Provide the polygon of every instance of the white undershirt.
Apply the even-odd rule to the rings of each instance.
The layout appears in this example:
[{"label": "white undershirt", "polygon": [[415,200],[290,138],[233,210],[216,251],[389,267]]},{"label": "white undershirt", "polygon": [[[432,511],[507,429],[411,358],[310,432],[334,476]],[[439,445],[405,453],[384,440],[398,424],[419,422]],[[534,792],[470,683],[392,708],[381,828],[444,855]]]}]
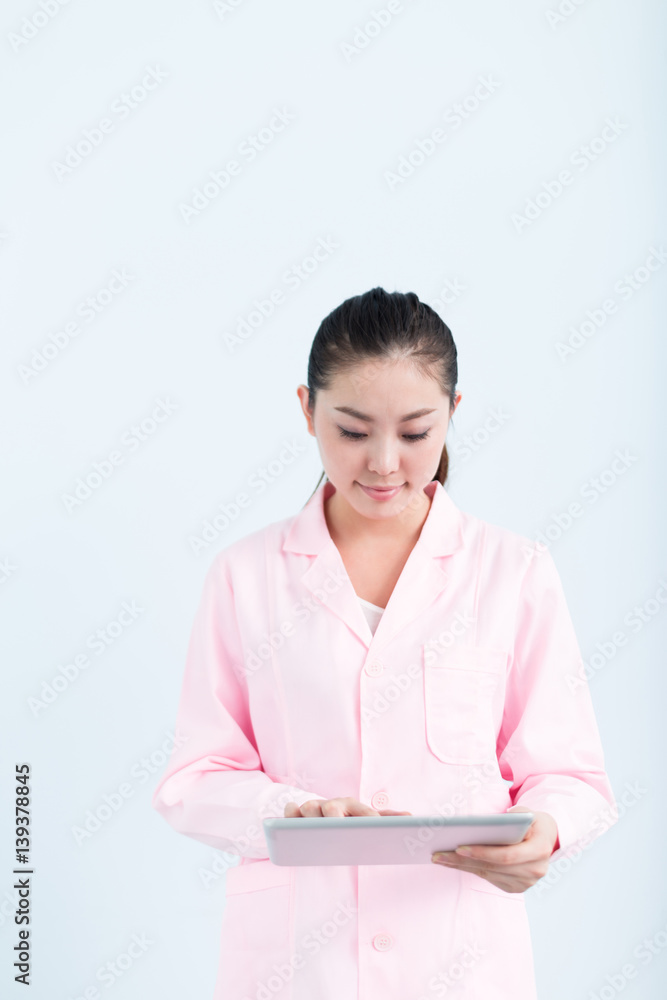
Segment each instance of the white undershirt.
[{"label": "white undershirt", "polygon": [[372,634],[374,634],[385,609],[377,606],[360,598],[358,598],[371,630]]}]

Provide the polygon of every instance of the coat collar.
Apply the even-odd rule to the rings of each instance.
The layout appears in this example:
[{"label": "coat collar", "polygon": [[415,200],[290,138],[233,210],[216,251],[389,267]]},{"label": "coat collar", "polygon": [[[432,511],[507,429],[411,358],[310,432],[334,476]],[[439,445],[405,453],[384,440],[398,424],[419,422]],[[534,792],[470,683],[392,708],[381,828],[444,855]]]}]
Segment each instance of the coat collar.
[{"label": "coat collar", "polygon": [[[435,480],[426,485],[424,492],[432,498],[431,507],[423,526],[417,544],[428,551],[431,556],[448,556],[463,544],[462,531],[462,514],[440,482]],[[324,501],[336,491],[331,481],[324,480],[302,510],[293,518],[283,546],[283,550],[307,554],[317,554],[332,541],[324,513]]]},{"label": "coat collar", "polygon": [[440,482],[435,480],[424,486],[424,492],[431,497],[431,506],[418,539],[402,571],[373,637],[340,555],[329,532],[324,513],[324,500],[336,490],[332,483],[325,480],[303,508],[292,520],[283,544],[283,551],[316,556],[301,578],[303,584],[321,600],[327,607],[350,627],[366,646],[372,646],[374,651],[385,646],[400,630],[404,628],[446,588],[450,577],[439,558],[450,555],[463,545],[463,515]]}]

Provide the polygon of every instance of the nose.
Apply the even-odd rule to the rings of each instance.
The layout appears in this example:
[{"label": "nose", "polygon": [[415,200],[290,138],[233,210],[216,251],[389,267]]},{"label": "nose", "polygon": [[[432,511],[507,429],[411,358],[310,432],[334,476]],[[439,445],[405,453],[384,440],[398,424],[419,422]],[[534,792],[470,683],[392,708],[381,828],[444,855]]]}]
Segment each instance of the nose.
[{"label": "nose", "polygon": [[399,457],[399,450],[397,444],[388,440],[376,444],[371,451],[368,458],[368,469],[379,477],[387,477],[391,475],[398,469],[400,464]]}]

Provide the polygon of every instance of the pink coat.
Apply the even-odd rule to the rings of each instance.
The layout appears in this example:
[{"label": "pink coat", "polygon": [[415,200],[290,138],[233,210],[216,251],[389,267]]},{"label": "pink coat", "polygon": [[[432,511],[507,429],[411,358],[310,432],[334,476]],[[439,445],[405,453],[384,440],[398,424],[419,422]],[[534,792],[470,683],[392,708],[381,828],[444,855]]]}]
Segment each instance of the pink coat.
[{"label": "pink coat", "polygon": [[322,501],[335,488],[326,480],[301,512],[249,534],[218,553],[208,571],[190,641],[176,725],[181,737],[154,792],[152,804],[175,830],[220,850],[240,855],[240,864],[228,870],[216,1000],[428,1000],[441,996],[496,1000],[536,1000],[530,932],[523,893],[507,893],[475,874],[435,865],[280,867],[269,861],[262,823],[264,817],[283,817],[286,802],[351,795],[376,809],[408,810],[417,816],[503,812],[515,803],[552,814],[558,825],[556,860],[581,838],[594,839],[601,815],[617,815],[587,683],[581,680],[581,656],[558,574],[548,548],[459,510],[439,481],[426,486],[432,506],[374,636],[326,526]]}]

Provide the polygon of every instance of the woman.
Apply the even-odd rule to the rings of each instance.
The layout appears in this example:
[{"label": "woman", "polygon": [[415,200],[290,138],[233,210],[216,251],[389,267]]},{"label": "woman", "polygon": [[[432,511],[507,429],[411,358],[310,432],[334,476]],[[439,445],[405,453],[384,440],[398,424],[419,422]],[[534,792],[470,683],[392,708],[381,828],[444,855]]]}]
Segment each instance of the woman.
[{"label": "woman", "polygon": [[[216,998],[228,1000],[377,1000],[459,996],[498,1000],[535,1000],[530,933],[523,895],[577,839],[596,836],[596,817],[615,807],[587,684],[567,685],[582,661],[557,570],[547,549],[521,536],[458,510],[444,488],[449,463],[445,441],[451,417],[458,405],[456,349],[448,326],[418,296],[375,289],[342,302],[321,324],[311,348],[307,385],[297,387],[309,433],[315,436],[326,475],[300,513],[247,535],[217,554],[208,572],[188,651],[177,726],[185,741],[175,750],[153,796],[153,805],[176,830],[221,850],[240,854],[240,864],[228,871]],[[450,852],[430,865],[274,866],[268,859],[263,818],[411,813],[425,816],[499,813],[512,809],[533,811],[534,820],[521,844]]]}]

